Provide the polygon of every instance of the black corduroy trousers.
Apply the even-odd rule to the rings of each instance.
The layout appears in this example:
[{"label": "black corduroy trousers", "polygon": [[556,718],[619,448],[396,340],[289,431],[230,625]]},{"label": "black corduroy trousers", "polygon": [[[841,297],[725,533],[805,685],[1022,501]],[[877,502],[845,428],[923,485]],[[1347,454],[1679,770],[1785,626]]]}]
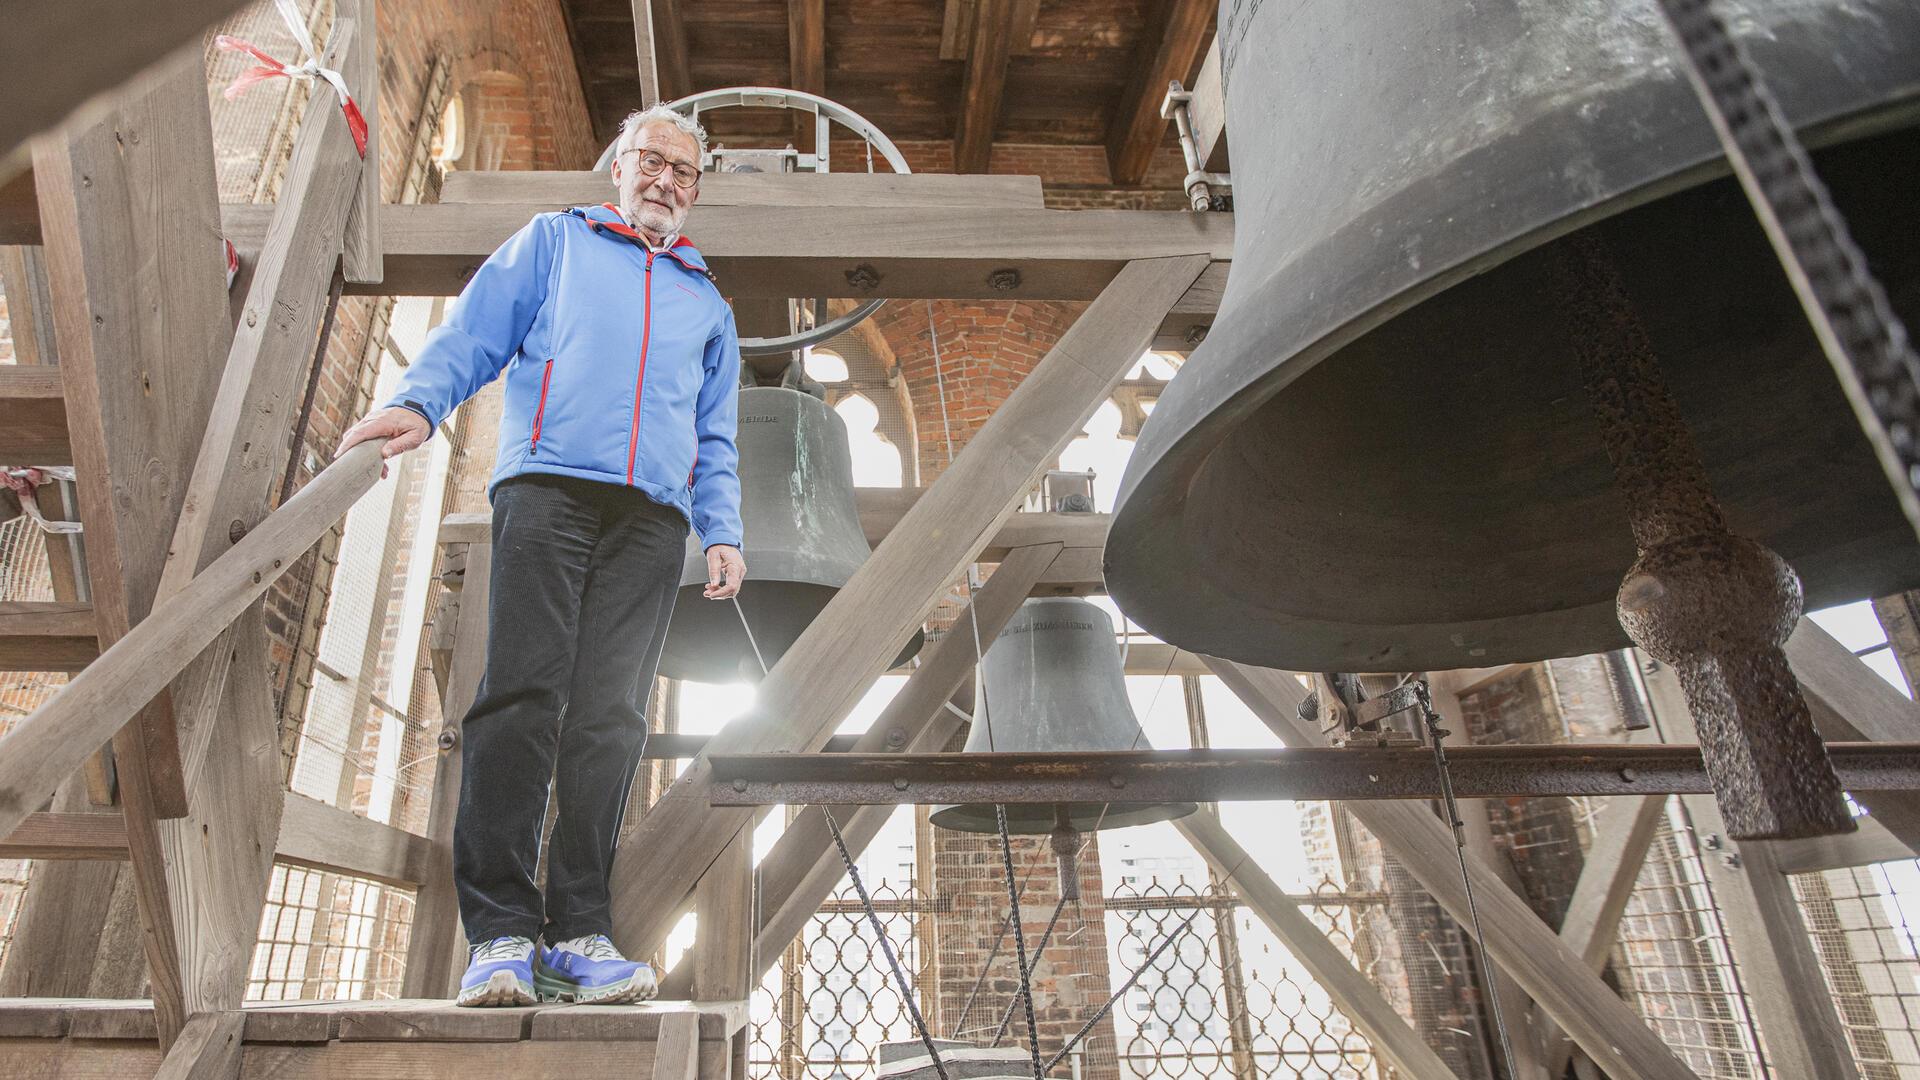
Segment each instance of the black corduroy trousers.
[{"label": "black corduroy trousers", "polygon": [[[681,514],[632,488],[570,477],[525,475],[504,480],[494,492],[489,636],[483,682],[462,726],[462,771],[454,843],[454,871],[463,924],[472,943],[510,935],[561,940],[611,930],[609,875],[624,807],[645,744],[647,708],[680,577],[689,525]],[[559,800],[543,898],[535,877],[549,798]]]}]

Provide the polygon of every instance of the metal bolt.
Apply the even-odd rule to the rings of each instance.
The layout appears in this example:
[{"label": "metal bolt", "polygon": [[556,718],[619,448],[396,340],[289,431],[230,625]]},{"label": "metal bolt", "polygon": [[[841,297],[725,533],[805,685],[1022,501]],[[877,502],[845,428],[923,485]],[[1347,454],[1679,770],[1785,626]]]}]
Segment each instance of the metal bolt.
[{"label": "metal bolt", "polygon": [[896,727],[888,731],[885,740],[887,746],[897,748],[903,745],[906,741],[906,734],[904,730]]},{"label": "metal bolt", "polygon": [[987,279],[988,286],[997,291],[1011,291],[1015,289],[1021,284],[1022,278],[1020,272],[1013,268],[1003,268],[990,273]]},{"label": "metal bolt", "polygon": [[1110,776],[1110,784],[1113,788],[1118,789],[1124,788],[1128,782],[1123,776],[1117,775]]},{"label": "metal bolt", "polygon": [[252,328],[257,326],[257,314],[253,310],[249,310],[246,315],[245,322],[248,327]]},{"label": "metal bolt", "polygon": [[735,792],[742,793],[746,791],[748,786],[747,781],[743,778],[735,778],[732,782],[732,787]]},{"label": "metal bolt", "polygon": [[1619,770],[1620,779],[1626,782],[1631,783],[1637,780],[1638,774],[1636,769],[1630,767],[1626,767]]},{"label": "metal bolt", "polygon": [[1723,861],[1726,866],[1730,868],[1736,869],[1740,868],[1742,864],[1740,856],[1737,852],[1729,852],[1723,855]]},{"label": "metal bolt", "polygon": [[908,781],[904,778],[895,778],[892,782],[894,789],[897,791],[903,792],[907,790],[909,786]]},{"label": "metal bolt", "polygon": [[459,740],[458,732],[454,728],[444,727],[437,738],[437,743],[440,749],[449,751],[455,748]]},{"label": "metal bolt", "polygon": [[1188,328],[1183,336],[1187,345],[1196,346],[1203,342],[1208,334],[1210,328],[1206,325],[1195,325]]},{"label": "metal bolt", "polygon": [[230,543],[239,543],[246,535],[249,529],[243,521],[236,519],[229,523],[229,537]]},{"label": "metal bolt", "polygon": [[1708,850],[1719,850],[1722,846],[1722,842],[1721,837],[1717,834],[1708,834],[1702,838],[1701,843],[1702,847]]},{"label": "metal bolt", "polygon": [[879,285],[882,275],[870,263],[862,263],[845,273],[845,278],[849,285],[862,292],[870,292]]}]

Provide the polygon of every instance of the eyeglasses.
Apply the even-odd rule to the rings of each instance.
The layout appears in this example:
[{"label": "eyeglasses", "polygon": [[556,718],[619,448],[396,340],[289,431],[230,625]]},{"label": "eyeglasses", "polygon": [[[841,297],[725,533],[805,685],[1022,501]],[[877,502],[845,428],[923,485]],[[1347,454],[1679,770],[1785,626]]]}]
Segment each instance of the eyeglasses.
[{"label": "eyeglasses", "polygon": [[[641,175],[649,177],[658,177],[669,165],[668,160],[655,151],[644,149],[630,149],[625,153],[635,153],[639,155],[637,164]],[[694,187],[700,181],[701,171],[688,163],[671,163],[674,184],[683,189]]]}]

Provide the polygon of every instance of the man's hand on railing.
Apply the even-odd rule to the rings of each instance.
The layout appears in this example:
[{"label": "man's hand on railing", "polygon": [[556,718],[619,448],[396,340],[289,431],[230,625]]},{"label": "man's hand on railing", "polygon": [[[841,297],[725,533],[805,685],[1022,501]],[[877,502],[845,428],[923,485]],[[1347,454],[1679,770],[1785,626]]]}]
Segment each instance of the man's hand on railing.
[{"label": "man's hand on railing", "polygon": [[[402,407],[389,407],[369,414],[345,431],[335,455],[336,459],[358,443],[383,438],[388,440],[382,450],[382,458],[389,459],[421,446],[432,433],[427,421],[421,414]],[[383,460],[381,476],[386,478],[387,468]]]}]

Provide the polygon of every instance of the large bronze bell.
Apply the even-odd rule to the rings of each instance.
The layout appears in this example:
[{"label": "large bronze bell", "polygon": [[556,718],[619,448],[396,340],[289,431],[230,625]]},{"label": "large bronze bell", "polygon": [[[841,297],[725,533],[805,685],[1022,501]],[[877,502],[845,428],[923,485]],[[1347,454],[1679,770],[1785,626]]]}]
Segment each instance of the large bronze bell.
[{"label": "large bronze bell", "polygon": [[[708,578],[705,555],[697,536],[689,536],[679,593],[658,669],[665,676],[707,682],[760,679],[762,659],[770,669],[872,552],[858,518],[847,429],[842,418],[817,396],[787,388],[752,386],[739,391],[737,436],[748,575],[738,597],[739,603],[707,600],[702,594]],[[896,662],[903,662],[917,651],[924,637],[916,633]]]},{"label": "large bronze bell", "polygon": [[[1076,597],[1028,598],[983,656],[984,716],[977,714],[964,748],[967,753],[1151,750],[1130,705],[1111,618],[1100,608]],[[1182,817],[1196,810],[1193,803],[1112,803],[1006,806],[1008,829],[1014,834],[1045,834],[1063,826],[1076,831],[1136,825]],[[940,807],[930,814],[934,824],[961,831],[995,833],[998,829],[994,804],[964,804]]]},{"label": "large bronze bell", "polygon": [[[1306,0],[1292,5],[1223,4],[1220,25],[1237,209],[1235,260],[1217,323],[1160,399],[1131,456],[1105,554],[1108,588],[1134,619],[1168,641],[1197,652],[1293,670],[1404,671],[1469,667],[1613,650],[1629,643],[1618,616],[1710,614],[1722,590],[1671,586],[1702,563],[1740,590],[1715,625],[1781,637],[1809,609],[1920,585],[1920,549],[1689,84],[1673,34],[1653,0],[1463,6],[1450,0]],[[1909,0],[1745,0],[1736,28],[1907,323],[1920,317],[1920,128],[1920,7]],[[1665,426],[1651,459],[1680,465],[1641,473],[1686,489],[1676,501],[1609,465],[1609,438],[1660,426],[1613,427],[1613,404],[1651,401]],[[1675,520],[1659,513],[1704,496],[1706,532],[1731,539],[1709,554],[1641,556]],[[1826,824],[1788,824],[1780,834],[1845,827],[1835,786],[1824,792]],[[1735,785],[1781,779],[1763,764]]]}]

